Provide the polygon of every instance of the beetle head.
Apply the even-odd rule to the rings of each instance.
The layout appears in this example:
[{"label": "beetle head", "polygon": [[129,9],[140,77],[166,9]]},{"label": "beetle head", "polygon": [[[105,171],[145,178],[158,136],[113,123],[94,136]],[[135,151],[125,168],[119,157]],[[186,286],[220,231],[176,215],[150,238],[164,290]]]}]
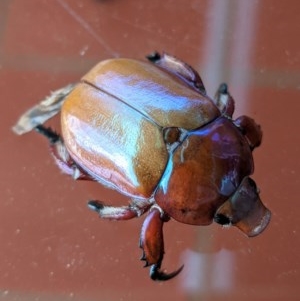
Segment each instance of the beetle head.
[{"label": "beetle head", "polygon": [[237,227],[248,236],[251,237],[255,236],[261,233],[267,226],[270,220],[271,216],[270,212],[263,204],[260,199],[258,191],[255,182],[251,178],[245,177],[238,189],[217,211],[214,218],[215,222],[225,226],[228,225],[233,225]]}]

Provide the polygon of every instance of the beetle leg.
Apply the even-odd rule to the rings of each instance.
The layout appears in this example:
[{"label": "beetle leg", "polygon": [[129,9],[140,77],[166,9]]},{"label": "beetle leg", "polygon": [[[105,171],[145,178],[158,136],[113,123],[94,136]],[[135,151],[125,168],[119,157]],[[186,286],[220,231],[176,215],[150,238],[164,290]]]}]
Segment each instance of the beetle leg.
[{"label": "beetle leg", "polygon": [[126,220],[141,216],[143,214],[151,207],[152,203],[152,201],[147,199],[148,200],[134,200],[133,198],[133,200],[129,206],[116,207],[107,205],[101,202],[96,200],[92,200],[88,202],[88,207],[94,211],[96,211],[102,219],[103,218],[113,220]]},{"label": "beetle leg", "polygon": [[222,114],[230,118],[232,117],[234,110],[234,101],[232,97],[229,93],[227,84],[223,83],[219,86],[215,96],[214,101],[217,106]]},{"label": "beetle leg", "polygon": [[61,170],[62,172],[71,176],[76,180],[94,180],[79,167],[74,161],[71,157],[64,144],[59,134],[58,134],[50,128],[46,128],[44,125],[39,125],[34,128],[37,132],[43,135],[49,140],[50,144],[50,150],[53,157],[57,165]]},{"label": "beetle leg", "polygon": [[259,125],[251,118],[247,116],[241,116],[235,120],[234,123],[242,132],[247,139],[252,150],[256,147],[257,147],[261,144],[262,136],[262,131],[260,125]]},{"label": "beetle leg", "polygon": [[192,88],[198,92],[202,94],[207,94],[201,78],[197,71],[189,65],[173,56],[163,53],[162,55],[157,52],[155,52],[147,56],[147,59],[155,64],[171,73],[177,77],[182,80]]},{"label": "beetle leg", "polygon": [[152,265],[151,266],[150,271],[150,275],[151,279],[161,281],[169,280],[179,274],[183,268],[183,265],[177,270],[171,273],[167,274],[160,270],[163,258],[164,252],[163,227],[163,223],[169,220],[164,214],[161,209],[155,205],[150,209],[152,209],[149,214],[144,221],[143,226],[141,231],[140,242],[140,246],[143,251],[143,255],[141,259],[145,261],[145,267]]},{"label": "beetle leg", "polygon": [[247,235],[251,237],[255,236],[261,233],[267,226],[270,220],[271,216],[270,212],[263,204],[260,199],[258,190],[254,181],[250,178],[246,176],[237,190],[217,211],[214,218],[214,221],[222,225],[227,226],[232,225],[237,227]]},{"label": "beetle leg", "polygon": [[74,88],[76,84],[69,84],[69,85],[53,92],[39,103],[24,113],[19,119],[12,129],[16,134],[21,135],[31,131],[37,126],[44,123],[51,118],[56,115],[57,115],[60,110],[62,105],[65,100],[66,96],[70,94]]}]

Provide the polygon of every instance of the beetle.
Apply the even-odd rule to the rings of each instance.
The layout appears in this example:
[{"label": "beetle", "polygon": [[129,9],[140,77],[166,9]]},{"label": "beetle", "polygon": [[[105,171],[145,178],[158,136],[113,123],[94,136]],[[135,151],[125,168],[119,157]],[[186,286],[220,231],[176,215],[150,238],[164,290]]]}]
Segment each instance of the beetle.
[{"label": "beetle", "polygon": [[[34,129],[48,138],[52,155],[61,170],[75,179],[96,181],[118,191],[132,199],[127,206],[115,207],[96,200],[89,201],[88,206],[103,218],[113,220],[128,220],[148,212],[141,230],[140,240],[145,266],[150,266],[150,277],[154,280],[167,280],[173,278],[182,270],[183,266],[171,273],[164,272],[161,268],[164,253],[163,224],[171,219],[187,224],[196,225],[210,225],[213,221],[224,226],[234,225],[250,237],[260,234],[270,222],[271,213],[261,202],[256,184],[250,177],[254,169],[252,151],[261,144],[262,130],[251,117],[243,116],[233,120],[234,102],[226,84],[221,84],[214,98],[207,96],[205,88],[199,75],[191,66],[168,54],[155,52],[147,57],[148,61],[119,58],[102,61],[89,71],[77,84],[66,87],[53,93],[51,97],[24,114],[13,130],[21,135],[24,124],[29,123],[28,131]],[[42,124],[60,111],[61,115],[61,135]]]}]

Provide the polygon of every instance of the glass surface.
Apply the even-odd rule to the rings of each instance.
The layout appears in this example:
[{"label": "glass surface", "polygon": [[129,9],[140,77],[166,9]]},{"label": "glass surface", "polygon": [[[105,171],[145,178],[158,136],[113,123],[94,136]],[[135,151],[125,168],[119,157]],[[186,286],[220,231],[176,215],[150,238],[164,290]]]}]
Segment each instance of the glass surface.
[{"label": "glass surface", "polygon": [[[300,239],[300,226],[298,214],[300,181],[300,145],[299,136],[300,88],[300,25],[299,18],[300,2],[296,0],[283,1],[277,0],[256,1],[240,0],[149,1],[119,0],[0,0],[0,74],[1,130],[0,151],[1,156],[0,249],[0,299],[7,300],[195,300],[271,300],[300,300]],[[255,171],[253,177],[260,187],[262,200],[272,212],[272,220],[267,230],[258,237],[249,239],[235,228],[223,229],[216,224],[206,227],[190,226],[171,221],[164,225],[165,257],[163,267],[171,271],[185,263],[185,268],[177,278],[165,283],[155,283],[148,278],[148,271],[139,260],[142,251],[138,248],[139,234],[144,217],[124,222],[102,221],[85,206],[88,199],[100,199],[112,204],[127,204],[127,198],[93,183],[73,181],[58,170],[49,154],[47,142],[33,132],[17,138],[10,129],[22,113],[54,90],[76,81],[100,60],[113,57],[128,57],[142,59],[154,50],[165,51],[191,64],[201,75],[209,95],[213,96],[220,82],[227,82],[236,101],[235,118],[244,114],[251,116],[262,126],[264,135],[262,146],[254,151]],[[59,119],[55,119],[48,123],[59,131]]]}]

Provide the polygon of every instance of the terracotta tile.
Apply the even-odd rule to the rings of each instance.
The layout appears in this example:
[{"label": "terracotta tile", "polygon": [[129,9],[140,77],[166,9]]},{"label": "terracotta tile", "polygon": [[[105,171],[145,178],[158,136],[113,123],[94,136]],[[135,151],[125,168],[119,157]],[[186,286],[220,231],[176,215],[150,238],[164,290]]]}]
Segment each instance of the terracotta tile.
[{"label": "terracotta tile", "polygon": [[[298,125],[299,99],[299,38],[298,1],[292,0],[288,3],[277,1],[191,1],[187,4],[173,1],[67,0],[41,0],[15,1],[2,0],[0,4],[0,45],[1,137],[0,148],[2,160],[0,188],[2,195],[0,206],[0,237],[2,244],[0,251],[1,288],[0,295],[3,299],[84,300],[202,300],[238,300],[295,301],[299,299],[299,226],[297,210],[300,177]],[[88,199],[99,199],[115,204],[126,204],[128,199],[95,183],[76,182],[59,172],[49,154],[46,141],[32,132],[19,138],[11,132],[11,127],[21,113],[54,90],[77,80],[98,61],[109,57],[122,56],[143,59],[144,55],[154,50],[164,50],[188,62],[200,71],[210,96],[221,81],[227,81],[236,102],[236,117],[243,114],[251,116],[261,125],[264,133],[263,144],[254,153],[256,170],[253,176],[261,190],[261,197],[273,213],[271,225],[260,237],[249,239],[235,229],[223,229],[219,226],[197,227],[171,221],[165,225],[166,252],[163,267],[170,271],[185,263],[184,272],[177,278],[167,283],[153,283],[148,276],[148,271],[139,260],[141,253],[138,243],[143,218],[118,223],[101,220],[85,206]],[[59,131],[59,117],[47,123]]]}]

